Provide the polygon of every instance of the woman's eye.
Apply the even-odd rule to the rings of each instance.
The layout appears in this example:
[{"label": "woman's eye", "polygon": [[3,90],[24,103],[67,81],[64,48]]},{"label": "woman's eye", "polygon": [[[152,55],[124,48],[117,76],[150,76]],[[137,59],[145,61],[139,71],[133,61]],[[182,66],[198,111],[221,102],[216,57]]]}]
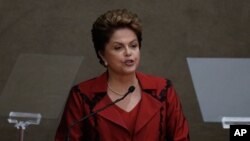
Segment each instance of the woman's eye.
[{"label": "woman's eye", "polygon": [[138,47],[138,45],[136,44],[132,44],[131,47],[134,48]]},{"label": "woman's eye", "polygon": [[123,47],[119,46],[115,46],[114,48],[115,50],[119,50]]}]

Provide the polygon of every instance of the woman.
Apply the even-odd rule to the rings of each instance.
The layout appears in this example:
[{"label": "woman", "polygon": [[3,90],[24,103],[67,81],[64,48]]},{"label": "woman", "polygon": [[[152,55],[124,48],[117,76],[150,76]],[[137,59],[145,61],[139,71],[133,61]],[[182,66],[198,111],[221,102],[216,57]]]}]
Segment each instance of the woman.
[{"label": "woman", "polygon": [[[165,79],[144,74],[136,71],[140,61],[140,52],[142,37],[142,30],[141,23],[136,14],[130,12],[124,9],[120,9],[107,12],[99,17],[93,25],[92,32],[92,36],[95,49],[98,58],[101,64],[107,68],[107,71],[98,77],[81,83],[72,88],[64,110],[63,116],[57,131],[55,141],[65,141],[68,136],[71,141],[143,141],[189,141],[189,132],[187,122],[183,114],[180,102],[170,81]],[[111,106],[95,114],[84,120],[82,118],[102,108],[120,98],[124,96],[130,86],[135,86],[134,90],[122,100]]]}]

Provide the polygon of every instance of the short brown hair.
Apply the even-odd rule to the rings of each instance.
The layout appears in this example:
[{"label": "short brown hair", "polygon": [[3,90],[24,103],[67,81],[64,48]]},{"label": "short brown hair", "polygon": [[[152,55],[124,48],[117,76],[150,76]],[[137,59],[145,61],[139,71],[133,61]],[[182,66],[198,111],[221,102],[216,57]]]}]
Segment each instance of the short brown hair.
[{"label": "short brown hair", "polygon": [[104,51],[106,45],[109,41],[111,37],[115,30],[122,28],[128,28],[135,32],[136,35],[139,43],[140,48],[141,47],[142,35],[142,27],[141,22],[137,15],[137,14],[131,12],[125,9],[115,9],[117,10],[112,10],[108,11],[99,17],[97,19],[94,23],[91,30],[92,34],[92,40],[94,45],[95,51],[100,63],[101,64],[105,66],[103,61],[98,53],[100,51]]}]

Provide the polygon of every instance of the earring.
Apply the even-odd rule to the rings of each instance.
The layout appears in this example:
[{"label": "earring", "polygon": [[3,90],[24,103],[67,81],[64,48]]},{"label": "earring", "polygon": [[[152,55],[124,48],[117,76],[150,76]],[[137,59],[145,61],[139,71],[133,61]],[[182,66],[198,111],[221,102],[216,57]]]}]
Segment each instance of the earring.
[{"label": "earring", "polygon": [[108,64],[107,61],[106,63],[105,61],[104,64],[107,68]]}]

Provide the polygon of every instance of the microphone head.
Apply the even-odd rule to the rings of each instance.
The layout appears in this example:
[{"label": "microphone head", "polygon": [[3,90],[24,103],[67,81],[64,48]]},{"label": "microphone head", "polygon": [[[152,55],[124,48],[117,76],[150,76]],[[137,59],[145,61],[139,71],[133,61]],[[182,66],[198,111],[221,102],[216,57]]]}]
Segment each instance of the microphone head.
[{"label": "microphone head", "polygon": [[128,93],[132,93],[135,89],[135,86],[130,86],[128,90]]}]

